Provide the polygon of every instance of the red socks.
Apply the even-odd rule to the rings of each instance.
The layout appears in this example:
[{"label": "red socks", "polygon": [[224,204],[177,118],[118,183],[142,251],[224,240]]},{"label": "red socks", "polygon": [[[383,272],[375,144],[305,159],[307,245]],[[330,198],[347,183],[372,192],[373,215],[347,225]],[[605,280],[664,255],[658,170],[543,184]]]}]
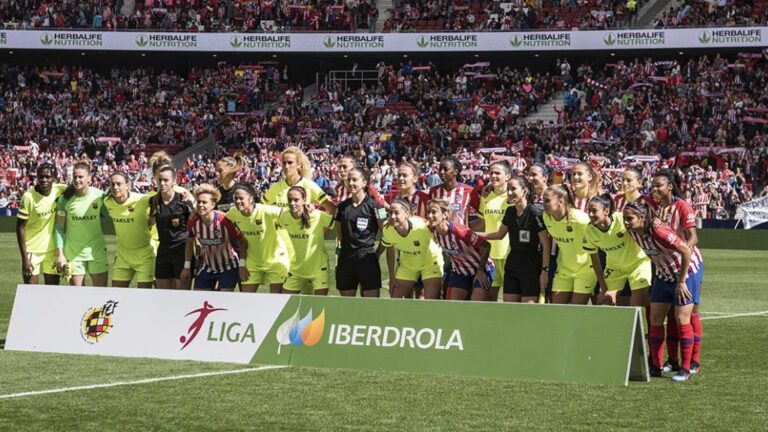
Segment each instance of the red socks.
[{"label": "red socks", "polygon": [[676,320],[674,311],[674,307],[671,307],[667,316],[667,332],[666,336],[668,359],[673,362],[678,361],[679,333],[677,321]]},{"label": "red socks", "polygon": [[660,369],[663,364],[663,357],[664,335],[665,331],[663,325],[659,326],[651,325],[649,331],[649,338],[648,336],[651,358],[652,358],[653,366]]},{"label": "red socks", "polygon": [[690,366],[694,343],[694,332],[691,324],[679,325],[680,337],[680,344],[682,361],[681,366],[683,369],[690,370]]},{"label": "red socks", "polygon": [[701,343],[703,331],[701,323],[699,314],[692,314],[691,319],[691,325],[693,329],[693,345],[692,360],[700,364],[700,357]]}]

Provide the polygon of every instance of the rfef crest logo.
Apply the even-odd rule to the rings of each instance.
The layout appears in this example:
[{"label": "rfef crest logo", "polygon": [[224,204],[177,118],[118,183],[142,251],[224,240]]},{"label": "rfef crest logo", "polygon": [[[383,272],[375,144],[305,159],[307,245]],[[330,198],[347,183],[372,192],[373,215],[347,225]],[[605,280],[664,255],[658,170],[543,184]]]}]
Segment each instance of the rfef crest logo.
[{"label": "rfef crest logo", "polygon": [[313,319],[313,313],[311,309],[304,317],[300,319],[300,313],[298,307],[296,312],[287,320],[280,325],[276,333],[276,337],[278,342],[278,354],[280,354],[282,345],[307,346],[313,346],[317,344],[323,336],[325,325],[325,312],[324,308],[317,317]]},{"label": "rfef crest logo", "polygon": [[83,316],[81,320],[81,335],[84,341],[90,344],[98,342],[106,336],[114,326],[114,312],[119,302],[110,300],[100,307],[93,307],[88,309]]}]

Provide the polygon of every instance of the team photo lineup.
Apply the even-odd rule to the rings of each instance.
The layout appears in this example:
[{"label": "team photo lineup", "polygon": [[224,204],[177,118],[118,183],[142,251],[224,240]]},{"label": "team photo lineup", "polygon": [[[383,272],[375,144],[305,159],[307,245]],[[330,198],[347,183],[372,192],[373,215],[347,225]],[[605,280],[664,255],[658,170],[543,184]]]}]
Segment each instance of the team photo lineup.
[{"label": "team photo lineup", "polygon": [[[615,180],[620,192],[613,194],[603,191],[600,169],[587,161],[554,169],[544,164],[498,158],[488,164],[487,172],[472,176],[473,187],[463,182],[461,160],[449,154],[427,168],[407,159],[392,169],[398,186],[384,197],[371,182],[368,167],[349,154],[336,159],[338,180],[329,194],[314,181],[312,163],[302,150],[292,145],[279,153],[280,179],[262,192],[251,184],[239,181],[253,165],[239,152],[216,161],[217,186],[201,184],[189,190],[177,184],[177,172],[166,152],[156,152],[149,160],[154,190],[141,194],[134,188],[132,176],[120,170],[109,173],[107,191],[92,186],[92,163],[87,159],[74,162],[68,185],[57,182],[62,178],[54,164],[44,163],[36,168],[36,185],[21,196],[17,229],[24,283],[84,285],[88,274],[93,286],[107,286],[110,274],[113,287],[128,287],[133,281],[141,288],[216,290],[272,293],[327,295],[332,287],[342,296],[378,297],[384,287],[392,298],[499,301],[509,302],[638,306],[646,310],[652,377],[674,372],[673,380],[684,382],[699,371],[702,328],[698,313],[704,264],[697,246],[695,210],[681,195],[675,171],[661,166],[644,182],[643,165],[625,167]],[[115,227],[116,251],[114,262],[109,263],[101,219],[109,218]],[[336,256],[330,258],[324,242],[329,231],[335,232]],[[428,174],[439,176],[439,184],[427,187]],[[385,254],[388,282],[378,263]],[[331,271],[337,286],[330,287]],[[665,362],[663,348],[665,340],[668,358]]]}]

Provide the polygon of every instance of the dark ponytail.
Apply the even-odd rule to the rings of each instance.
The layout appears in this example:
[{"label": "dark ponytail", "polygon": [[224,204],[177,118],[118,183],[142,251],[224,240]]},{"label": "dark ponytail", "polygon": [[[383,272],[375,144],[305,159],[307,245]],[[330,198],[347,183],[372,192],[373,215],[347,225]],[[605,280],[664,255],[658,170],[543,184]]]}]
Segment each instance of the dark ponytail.
[{"label": "dark ponytail", "polygon": [[653,222],[653,215],[651,207],[647,204],[639,200],[632,202],[626,204],[624,211],[628,210],[633,212],[644,217],[645,219],[643,229],[644,232],[649,233]]},{"label": "dark ponytail", "polygon": [[527,193],[526,195],[526,199],[529,204],[533,203],[535,195],[535,189],[533,185],[527,177],[519,175],[513,175],[509,181],[514,181],[518,182]]},{"label": "dark ponytail", "polygon": [[[150,211],[150,215],[154,217],[159,213],[160,209],[160,205],[162,201],[161,193],[158,191],[155,196],[151,197]],[[168,164],[164,164],[153,167],[153,173],[155,177],[156,183],[160,173],[167,171],[171,171],[174,179],[176,175],[176,170],[172,166]]]},{"label": "dark ponytail", "polygon": [[364,193],[369,196],[369,189],[371,185],[370,182],[370,173],[366,169],[359,165],[356,165],[348,171],[347,175],[349,179],[349,173],[354,172],[352,171],[359,173],[363,179],[365,181],[366,185],[364,189]]},{"label": "dark ponytail", "polygon": [[[129,186],[129,192],[132,187],[132,180],[129,174],[125,172],[121,171],[116,171],[110,174],[110,178],[113,176],[117,175],[122,177]],[[108,187],[107,193],[104,199],[108,198],[112,198],[114,201],[114,196],[112,193],[111,187]]]},{"label": "dark ponytail", "polygon": [[654,177],[663,177],[667,179],[670,185],[672,185],[672,192],[674,197],[681,197],[682,195],[680,191],[678,178],[677,174],[673,171],[669,169],[661,169],[654,172]]},{"label": "dark ponytail", "polygon": [[590,200],[590,202],[594,201],[600,203],[603,207],[607,209],[609,214],[613,214],[614,210],[614,201],[609,193],[604,193],[602,194],[593,196]]}]

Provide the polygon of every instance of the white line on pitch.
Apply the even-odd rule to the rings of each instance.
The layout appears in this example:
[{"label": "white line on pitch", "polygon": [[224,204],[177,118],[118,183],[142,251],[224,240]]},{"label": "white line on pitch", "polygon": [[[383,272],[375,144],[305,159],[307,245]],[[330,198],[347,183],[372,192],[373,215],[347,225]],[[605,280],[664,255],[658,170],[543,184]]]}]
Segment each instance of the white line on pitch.
[{"label": "white line on pitch", "polygon": [[704,317],[700,319],[702,320],[706,320],[725,319],[738,317],[759,316],[768,316],[768,311],[761,311],[763,312],[745,313],[735,314],[718,316],[710,317]]},{"label": "white line on pitch", "polygon": [[124,381],[102,384],[71,387],[34,391],[0,395],[0,399],[9,399],[30,396],[87,390],[124,386],[145,384],[168,381],[206,377],[244,373],[284,368],[288,366],[275,365],[277,366],[265,366],[254,368],[247,368],[231,370],[172,376],[144,379],[133,381]]}]

